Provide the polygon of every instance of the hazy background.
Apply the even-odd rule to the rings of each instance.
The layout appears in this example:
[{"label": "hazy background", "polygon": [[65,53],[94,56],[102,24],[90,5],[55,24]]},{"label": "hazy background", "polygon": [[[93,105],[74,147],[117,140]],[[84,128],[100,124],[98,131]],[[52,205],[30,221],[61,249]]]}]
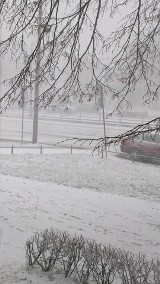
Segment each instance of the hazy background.
[{"label": "hazy background", "polygon": [[[109,14],[105,13],[105,15],[99,19],[98,26],[98,30],[107,38],[121,23],[121,18],[125,16],[130,10],[129,6],[121,8],[118,14],[111,18]],[[7,53],[4,58],[1,58],[0,65],[0,81],[2,81],[11,78],[17,74],[23,67],[23,60],[19,61],[16,65],[15,58],[11,59],[11,54]],[[134,109],[140,109],[138,110],[144,109],[147,111],[157,111],[160,105],[160,101],[156,101],[149,105],[144,104],[143,98],[144,92],[144,87],[143,82],[137,85],[135,91],[127,98],[130,102]],[[82,81],[85,85],[88,82],[91,76],[91,71],[89,59],[87,63],[89,69],[82,72]],[[27,39],[27,48],[29,54],[32,51],[37,39],[35,36],[33,39]],[[82,51],[85,46],[87,41],[88,43],[90,33],[86,30],[83,34],[83,40],[81,40],[81,45]],[[103,62],[106,61],[106,62],[112,58],[112,53],[101,54],[99,51],[99,56]],[[9,34],[4,26],[0,30],[2,40],[6,38]],[[105,100],[106,108],[108,108],[108,104],[110,100],[109,94],[105,94],[106,99]],[[0,90],[1,95],[7,90],[7,86],[1,85]],[[121,87],[119,82],[113,80],[112,84],[116,87]],[[110,102],[110,109],[114,108],[117,102]],[[101,67],[97,67],[97,73],[101,72]],[[42,85],[39,90],[42,91],[46,88]],[[34,90],[32,93],[32,99],[34,96]],[[90,105],[94,104],[94,102],[91,102]],[[92,18],[92,15],[89,16]]]}]

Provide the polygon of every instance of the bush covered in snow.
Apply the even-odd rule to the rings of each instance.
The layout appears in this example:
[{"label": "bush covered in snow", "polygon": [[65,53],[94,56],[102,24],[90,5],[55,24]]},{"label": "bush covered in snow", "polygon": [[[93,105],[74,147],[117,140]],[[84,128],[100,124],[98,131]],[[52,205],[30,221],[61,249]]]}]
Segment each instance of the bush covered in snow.
[{"label": "bush covered in snow", "polygon": [[114,247],[108,246],[84,239],[83,236],[71,236],[69,233],[51,229],[40,233],[37,233],[26,242],[26,254],[28,263],[30,266],[39,265],[43,271],[49,271],[55,268],[59,268],[63,269],[65,277],[74,275],[80,283],[85,284],[89,281],[99,284],[112,284],[116,283],[123,284],[160,284],[160,264],[159,260],[155,261],[148,261],[144,255],[135,255],[129,252],[123,251]]}]

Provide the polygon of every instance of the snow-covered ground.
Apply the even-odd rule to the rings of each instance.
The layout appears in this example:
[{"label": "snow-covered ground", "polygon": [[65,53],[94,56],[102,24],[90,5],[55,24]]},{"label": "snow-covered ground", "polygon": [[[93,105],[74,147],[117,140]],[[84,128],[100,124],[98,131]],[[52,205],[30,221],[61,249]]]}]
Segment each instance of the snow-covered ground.
[{"label": "snow-covered ground", "polygon": [[154,201],[160,201],[160,166],[140,163],[136,162],[134,163],[130,160],[121,159],[109,153],[107,158],[102,159],[96,154],[92,156],[89,150],[86,155],[81,153],[81,149],[78,154],[70,155],[72,154],[59,154],[38,155],[30,154],[5,156],[6,162],[1,165],[1,173],[13,176],[22,177],[34,180],[61,184],[81,188],[89,188],[97,191],[110,192],[113,194],[117,194]]},{"label": "snow-covered ground", "polygon": [[35,231],[39,231],[51,227],[69,231],[71,233],[82,234],[88,238],[93,238],[99,242],[110,243],[117,246],[137,253],[139,252],[144,253],[150,258],[160,257],[160,188],[160,167],[154,165],[135,163],[109,155],[107,159],[102,159],[96,155],[72,155],[68,154],[38,155],[29,154],[25,155],[0,155],[0,229],[0,283],[6,284],[19,283],[48,284],[52,278],[54,284],[73,283],[71,279],[64,279],[60,274],[43,274],[40,270],[26,271],[25,264],[25,252],[24,248],[27,238],[33,235]]}]

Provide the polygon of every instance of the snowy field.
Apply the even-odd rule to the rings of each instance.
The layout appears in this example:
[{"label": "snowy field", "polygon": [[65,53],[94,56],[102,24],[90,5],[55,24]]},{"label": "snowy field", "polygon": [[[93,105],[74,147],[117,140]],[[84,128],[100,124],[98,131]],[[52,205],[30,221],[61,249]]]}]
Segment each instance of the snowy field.
[{"label": "snowy field", "polygon": [[109,155],[107,159],[102,159],[96,155],[62,154],[57,154],[51,155],[35,155],[31,154],[19,155],[0,155],[0,192],[1,196],[0,201],[0,256],[0,283],[6,284],[19,283],[47,284],[50,283],[56,284],[73,283],[72,279],[65,279],[59,274],[45,274],[39,270],[26,270],[25,261],[25,252],[24,248],[26,240],[30,237],[37,231],[52,227],[58,229],[67,230],[71,233],[81,234],[88,238],[108,244],[109,243],[116,246],[136,253],[140,252],[146,254],[148,258],[160,258],[160,166],[138,163],[122,159],[115,156]]},{"label": "snowy field", "polygon": [[141,163],[136,162],[134,163],[130,160],[121,159],[108,153],[108,157],[103,159],[96,154],[92,156],[90,151],[87,152],[89,154],[80,154],[86,151],[79,150],[79,154],[60,154],[58,149],[57,154],[39,155],[30,154],[18,155],[1,155],[1,159],[5,158],[6,162],[1,165],[1,173],[13,176],[28,178],[29,179],[66,185],[81,188],[89,188],[97,191],[110,192],[113,194],[118,194],[126,196],[135,197],[152,201],[156,201],[160,202],[160,166]]}]

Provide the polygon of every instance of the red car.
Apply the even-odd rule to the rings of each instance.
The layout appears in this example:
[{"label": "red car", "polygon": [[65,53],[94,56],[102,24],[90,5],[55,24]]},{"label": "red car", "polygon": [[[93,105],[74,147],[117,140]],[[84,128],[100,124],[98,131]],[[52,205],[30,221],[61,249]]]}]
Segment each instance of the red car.
[{"label": "red car", "polygon": [[122,152],[130,154],[132,158],[137,158],[140,156],[150,157],[154,158],[160,158],[160,135],[158,134],[153,135],[150,134],[146,134],[144,137],[140,136],[137,137],[133,139],[128,139],[121,142],[121,150]]}]

